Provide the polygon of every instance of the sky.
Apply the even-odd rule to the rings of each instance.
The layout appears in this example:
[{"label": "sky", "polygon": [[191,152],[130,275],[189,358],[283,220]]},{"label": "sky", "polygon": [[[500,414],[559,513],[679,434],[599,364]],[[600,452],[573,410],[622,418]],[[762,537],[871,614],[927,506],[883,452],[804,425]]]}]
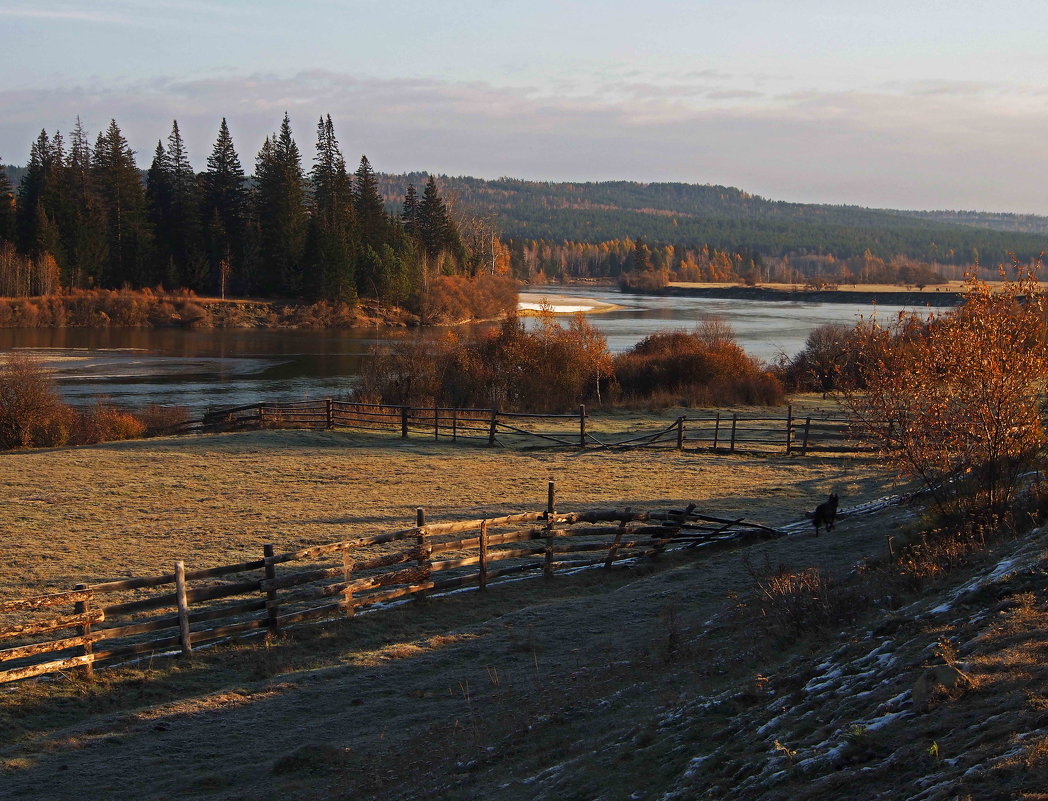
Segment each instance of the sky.
[{"label": "sky", "polygon": [[2,0],[0,12],[0,162],[24,164],[39,130],[70,132],[78,115],[92,136],[115,118],[144,167],[177,119],[195,169],[202,170],[224,116],[246,169],[286,111],[309,167],[318,117],[329,113],[350,166],[366,153],[376,170],[563,181],[638,180],[730,185],[773,199],[918,209],[972,209],[1048,214],[1048,4],[1041,0],[879,0],[603,0],[463,0],[376,2],[369,0],[84,0]]}]

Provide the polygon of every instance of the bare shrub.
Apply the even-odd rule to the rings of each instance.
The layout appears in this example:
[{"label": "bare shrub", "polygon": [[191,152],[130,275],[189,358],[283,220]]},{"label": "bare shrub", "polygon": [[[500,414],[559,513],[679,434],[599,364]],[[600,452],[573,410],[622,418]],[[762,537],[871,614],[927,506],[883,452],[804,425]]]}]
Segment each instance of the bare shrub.
[{"label": "bare shrub", "polygon": [[0,448],[6,449],[62,445],[68,439],[73,413],[60,399],[50,374],[38,361],[27,355],[13,354],[5,357],[0,365]]},{"label": "bare shrub", "polygon": [[757,565],[746,558],[743,564],[752,581],[755,592],[753,606],[760,618],[773,629],[784,635],[799,635],[821,630],[835,630],[858,621],[869,608],[874,595],[870,582],[854,577],[842,580],[832,579],[815,566],[795,572],[783,564],[773,565],[766,556],[762,564]]},{"label": "bare shrub", "polygon": [[999,518],[1006,515],[1027,474],[1036,464],[1048,442],[1043,425],[1046,406],[1045,385],[1048,374],[1048,351],[1045,322],[1046,303],[1032,272],[1023,272],[994,293],[986,283],[970,280],[964,305],[955,310],[922,318],[915,313],[901,316],[893,325],[881,326],[874,321],[861,323],[856,330],[864,355],[864,393],[848,393],[846,401],[867,440],[883,448],[889,460],[900,473],[923,483],[940,514],[947,518]]},{"label": "bare shrub", "polygon": [[146,431],[146,424],[130,412],[119,409],[104,399],[99,399],[94,408],[77,414],[70,438],[71,444],[84,445],[110,441],[131,439],[141,437]]},{"label": "bare shrub", "polygon": [[757,404],[769,405],[782,403],[785,397],[782,384],[745,353],[735,342],[730,327],[718,322],[706,322],[694,332],[677,331],[652,334],[613,361],[615,378],[624,398],[631,401],[668,402],[674,405]]},{"label": "bare shrub", "polygon": [[862,387],[861,368],[863,357],[860,340],[854,328],[841,323],[829,323],[813,329],[807,337],[804,349],[780,366],[782,380],[791,388],[803,391],[819,391],[825,393],[841,389],[854,389]]}]

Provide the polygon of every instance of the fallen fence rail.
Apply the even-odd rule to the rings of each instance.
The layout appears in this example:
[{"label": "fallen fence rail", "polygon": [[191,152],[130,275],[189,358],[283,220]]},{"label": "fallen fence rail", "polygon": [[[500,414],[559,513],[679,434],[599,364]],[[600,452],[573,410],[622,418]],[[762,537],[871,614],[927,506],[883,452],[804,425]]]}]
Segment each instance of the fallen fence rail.
[{"label": "fallen fence rail", "polygon": [[760,524],[699,513],[693,504],[684,509],[642,511],[629,508],[558,512],[554,484],[549,482],[546,509],[466,521],[427,523],[423,509],[417,509],[415,525],[404,529],[277,553],[273,545],[264,546],[262,558],[191,571],[178,559],[171,573],[78,585],[71,591],[0,602],[0,684],[81,667],[90,674],[95,664],[147,655],[191,654],[195,647],[239,635],[273,632],[302,621],[341,618],[395,601],[468,586],[483,590],[500,578],[532,572],[551,578],[559,571],[590,567],[610,568],[623,561],[657,556],[670,547],[716,547],[782,535],[780,531]]}]

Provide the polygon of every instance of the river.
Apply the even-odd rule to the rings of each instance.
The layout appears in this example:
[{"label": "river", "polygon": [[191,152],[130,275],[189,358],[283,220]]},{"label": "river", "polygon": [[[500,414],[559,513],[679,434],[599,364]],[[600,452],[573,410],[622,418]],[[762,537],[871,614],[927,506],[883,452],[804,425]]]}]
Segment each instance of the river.
[{"label": "river", "polygon": [[[103,396],[118,404],[137,407],[154,403],[199,407],[247,404],[259,399],[284,401],[343,396],[352,389],[370,349],[417,333],[400,329],[319,330],[214,329],[0,329],[0,351],[25,350],[44,358],[53,370],[63,397],[73,405],[86,405]],[[752,356],[768,361],[800,351],[810,330],[828,322],[854,323],[860,315],[871,315],[872,305],[672,297],[626,294],[609,287],[529,287],[529,294],[589,299],[622,307],[616,310],[587,316],[605,335],[612,352],[622,352],[653,332],[689,328],[705,317],[721,318],[733,326],[739,344]],[[879,306],[876,314],[881,320],[892,318],[901,308]]]}]

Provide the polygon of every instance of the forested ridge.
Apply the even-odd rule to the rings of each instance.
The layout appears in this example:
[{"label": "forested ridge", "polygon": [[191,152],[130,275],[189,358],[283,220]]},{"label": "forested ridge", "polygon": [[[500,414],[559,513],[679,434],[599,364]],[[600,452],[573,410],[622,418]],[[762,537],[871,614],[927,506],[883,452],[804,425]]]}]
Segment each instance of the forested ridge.
[{"label": "forested ridge", "polygon": [[[885,259],[900,257],[944,264],[995,263],[1006,261],[1012,252],[1023,261],[1034,258],[1048,246],[1048,217],[970,212],[913,212],[840,205],[794,203],[769,200],[732,187],[675,183],[642,183],[623,181],[580,183],[533,182],[506,178],[495,180],[441,177],[442,188],[473,213],[492,217],[506,239],[590,243],[639,238],[651,245],[708,248],[771,257],[831,255],[839,259],[861,257],[866,251]],[[418,183],[426,174],[381,175],[381,188],[389,196],[395,196],[409,182]]]}]

